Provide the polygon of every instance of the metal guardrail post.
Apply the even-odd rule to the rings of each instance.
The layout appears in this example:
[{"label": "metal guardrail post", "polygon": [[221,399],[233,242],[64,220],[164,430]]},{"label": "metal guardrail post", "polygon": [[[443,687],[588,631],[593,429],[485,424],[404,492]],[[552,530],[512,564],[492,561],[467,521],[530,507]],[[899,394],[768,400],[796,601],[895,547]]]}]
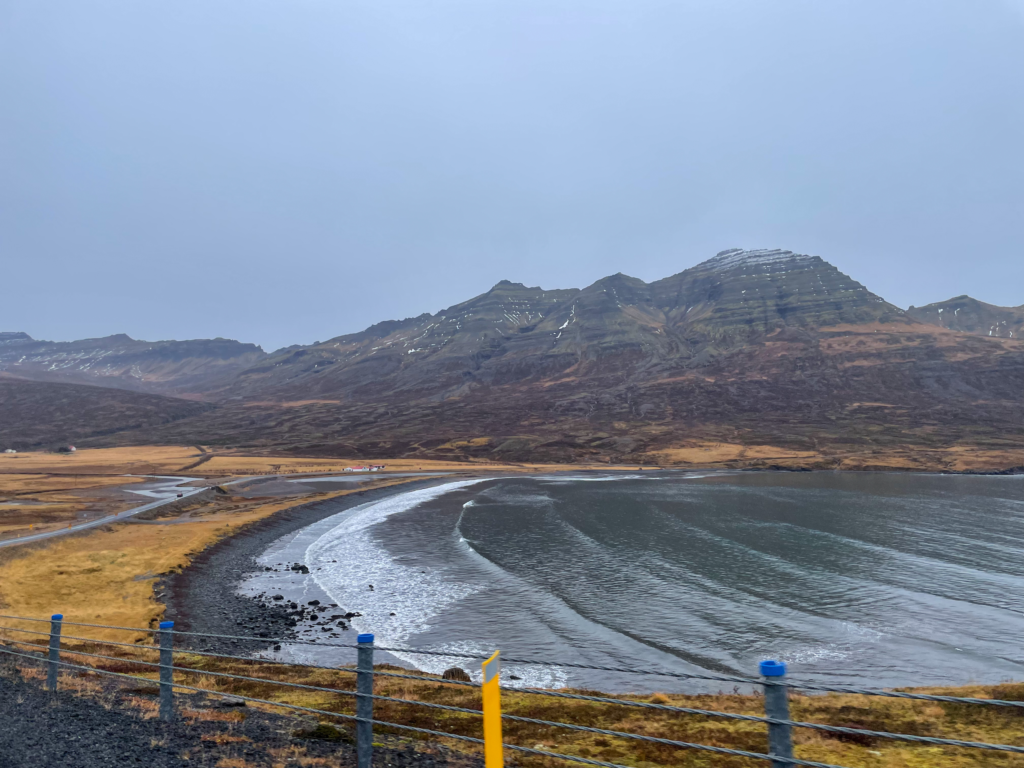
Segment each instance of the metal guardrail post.
[{"label": "metal guardrail post", "polygon": [[63,614],[54,614],[51,618],[51,631],[49,641],[48,660],[47,689],[51,692],[57,691],[61,633]]},{"label": "metal guardrail post", "polygon": [[485,768],[503,768],[503,754],[500,694],[500,651],[495,651],[493,655],[482,664],[482,691]]},{"label": "metal guardrail post", "polygon": [[172,630],[174,625],[174,621],[165,621],[159,623],[160,655],[160,665],[159,677],[160,683],[159,696],[160,700],[159,707],[159,716],[161,720],[170,722],[174,717],[173,692],[173,635]]},{"label": "metal guardrail post", "polygon": [[373,730],[372,726],[373,708],[373,668],[374,634],[358,634],[357,684],[356,715],[363,720],[356,723],[357,741],[357,768],[371,768],[373,748]]},{"label": "metal guardrail post", "polygon": [[[768,718],[789,720],[788,686],[783,684],[764,684],[765,713]],[[791,726],[773,723],[768,723],[769,753],[774,756],[793,759]],[[760,674],[766,678],[782,678],[786,674],[786,663],[772,660],[761,661],[759,666]],[[772,760],[772,768],[789,768],[791,763]]]}]

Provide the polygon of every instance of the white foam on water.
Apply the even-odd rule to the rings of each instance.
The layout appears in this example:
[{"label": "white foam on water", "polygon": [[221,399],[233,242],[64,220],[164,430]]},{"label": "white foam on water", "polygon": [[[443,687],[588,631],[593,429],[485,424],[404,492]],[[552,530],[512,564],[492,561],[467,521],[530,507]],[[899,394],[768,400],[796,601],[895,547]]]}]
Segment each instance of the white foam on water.
[{"label": "white foam on water", "polygon": [[[372,528],[392,516],[456,490],[485,481],[485,478],[456,482],[394,496],[360,508],[315,540],[306,550],[304,559],[316,583],[344,610],[363,614],[351,621],[352,628],[362,632],[373,632],[377,646],[401,646],[412,636],[431,629],[430,619],[457,601],[479,590],[479,586],[443,580],[436,571],[428,572],[396,562],[374,538]],[[394,654],[425,671],[443,671],[446,660],[426,661],[419,657]]]},{"label": "white foam on water", "polygon": [[648,479],[658,479],[652,475],[632,474],[626,475],[585,476],[560,475],[556,477],[549,477],[537,478],[549,484],[563,485],[580,482],[608,482],[625,480]]},{"label": "white foam on water", "polygon": [[[374,633],[376,646],[381,648],[409,646],[410,639],[430,629],[434,618],[459,601],[485,588],[485,583],[471,584],[446,579],[435,569],[427,572],[398,562],[374,539],[373,528],[393,515],[404,512],[449,493],[493,478],[455,482],[403,494],[359,507],[339,523],[313,540],[305,550],[304,560],[311,572],[309,577],[344,610],[362,614],[349,622],[354,630]],[[562,687],[567,683],[564,670],[538,665],[515,665],[501,672],[503,686]],[[412,653],[390,652],[412,667],[436,675],[453,666],[464,668],[475,681],[480,679],[480,660],[458,655],[423,655]],[[455,640],[433,645],[414,644],[420,650],[487,657],[495,650],[483,642]],[[477,503],[470,499],[462,509],[472,508]],[[451,535],[462,539],[457,524]],[[471,552],[472,548],[463,539],[460,544]]]},{"label": "white foam on water", "polygon": [[583,482],[610,482],[628,480],[640,480],[657,481],[687,479],[698,479],[725,476],[732,473],[724,471],[715,471],[703,474],[669,474],[656,470],[642,473],[618,474],[594,476],[578,476],[570,475],[546,476],[531,478],[553,485],[565,485]]}]

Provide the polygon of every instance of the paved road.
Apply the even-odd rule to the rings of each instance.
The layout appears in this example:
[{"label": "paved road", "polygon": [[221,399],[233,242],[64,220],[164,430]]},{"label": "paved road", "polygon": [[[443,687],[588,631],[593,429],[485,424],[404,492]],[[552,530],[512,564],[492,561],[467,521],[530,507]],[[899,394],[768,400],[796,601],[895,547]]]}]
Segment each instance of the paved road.
[{"label": "paved road", "polygon": [[[195,488],[177,487],[165,498],[159,498],[155,501],[121,512],[115,516],[108,515],[83,523],[40,533],[7,540],[0,540],[0,547],[13,546],[68,534],[117,521],[151,510],[178,500],[177,493],[182,493],[184,499],[206,489],[202,487]],[[197,478],[162,478],[166,479],[180,479],[181,483],[193,481]]]}]

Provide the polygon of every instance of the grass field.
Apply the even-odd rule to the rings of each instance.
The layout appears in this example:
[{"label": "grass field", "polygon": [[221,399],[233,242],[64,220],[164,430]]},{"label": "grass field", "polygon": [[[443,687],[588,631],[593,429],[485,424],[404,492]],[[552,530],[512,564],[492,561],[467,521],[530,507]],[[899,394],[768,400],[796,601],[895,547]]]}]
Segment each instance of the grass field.
[{"label": "grass field", "polygon": [[276,474],[343,472],[346,467],[384,464],[387,472],[438,471],[445,472],[528,472],[576,471],[590,467],[607,470],[609,465],[514,464],[480,461],[451,461],[408,459],[348,459],[344,460],[278,457],[271,456],[265,457],[226,453],[218,453],[193,471],[208,476],[222,476]]},{"label": "grass field", "polygon": [[653,464],[663,467],[693,468],[710,467],[778,466],[788,468],[808,467],[854,471],[877,470],[897,470],[935,472],[991,471],[997,469],[1024,466],[1024,450],[1009,448],[1004,450],[962,446],[932,449],[899,445],[847,454],[836,452],[799,451],[771,445],[750,445],[726,442],[704,442],[652,451],[646,458]]},{"label": "grass field", "polygon": [[780,461],[794,459],[808,459],[821,458],[819,453],[807,451],[796,451],[776,446],[764,445],[745,445],[723,442],[699,443],[692,446],[666,449],[649,454],[651,461],[661,466],[696,465],[712,465],[739,461],[760,460],[773,460]]},{"label": "grass field", "polygon": [[203,454],[195,447],[163,446],[133,447],[81,450],[71,454],[62,454],[46,452],[33,452],[13,454],[0,454],[0,473],[67,474],[81,475],[86,474],[157,474],[172,473],[193,462]]},{"label": "grass field", "polygon": [[[332,459],[254,455],[235,451],[210,451],[196,447],[139,446],[126,448],[84,449],[72,454],[59,454],[40,452],[0,455],[0,484],[6,474],[27,477],[33,475],[61,476],[65,475],[186,474],[204,477],[223,477],[247,475],[342,472],[347,467],[371,464],[385,464],[388,471],[556,471],[577,470],[591,465],[541,464],[516,464],[482,461],[454,461],[403,459]],[[608,469],[607,463],[593,468]]]},{"label": "grass field", "polygon": [[[31,545],[0,550],[0,613],[30,617],[43,617],[62,612],[91,623],[148,628],[163,615],[164,606],[154,597],[153,586],[158,576],[185,567],[196,553],[245,526],[290,506],[337,497],[366,489],[365,487],[273,502],[230,499],[202,506],[200,516],[190,516],[186,522],[165,521],[170,524],[119,523]],[[124,640],[124,634],[98,633],[89,637]],[[371,487],[401,483],[403,479],[380,480]],[[146,636],[140,634],[125,642],[134,642]],[[27,623],[17,628],[32,629]]]}]

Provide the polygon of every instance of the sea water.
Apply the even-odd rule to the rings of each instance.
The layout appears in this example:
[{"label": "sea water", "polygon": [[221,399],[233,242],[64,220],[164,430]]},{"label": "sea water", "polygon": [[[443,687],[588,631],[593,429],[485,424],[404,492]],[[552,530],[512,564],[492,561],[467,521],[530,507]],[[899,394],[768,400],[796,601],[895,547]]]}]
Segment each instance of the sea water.
[{"label": "sea water", "polygon": [[[454,482],[391,497],[340,513],[277,544],[260,562],[300,560],[311,568],[302,592],[322,594],[342,610],[362,613],[351,622],[354,631],[374,632],[377,646],[429,649],[452,656],[422,656],[397,651],[390,659],[434,673],[456,664],[474,672],[478,664],[455,654],[487,654],[499,647],[504,656],[659,672],[755,675],[758,660],[772,658],[788,662],[791,676],[810,681],[879,686],[947,684],[1024,678],[1024,477],[956,476],[875,473],[653,472],[517,477]],[[730,686],[642,674],[564,669],[537,664],[505,665],[513,684],[587,687],[608,690],[718,690]],[[323,659],[328,650],[292,647],[285,653]]]}]

